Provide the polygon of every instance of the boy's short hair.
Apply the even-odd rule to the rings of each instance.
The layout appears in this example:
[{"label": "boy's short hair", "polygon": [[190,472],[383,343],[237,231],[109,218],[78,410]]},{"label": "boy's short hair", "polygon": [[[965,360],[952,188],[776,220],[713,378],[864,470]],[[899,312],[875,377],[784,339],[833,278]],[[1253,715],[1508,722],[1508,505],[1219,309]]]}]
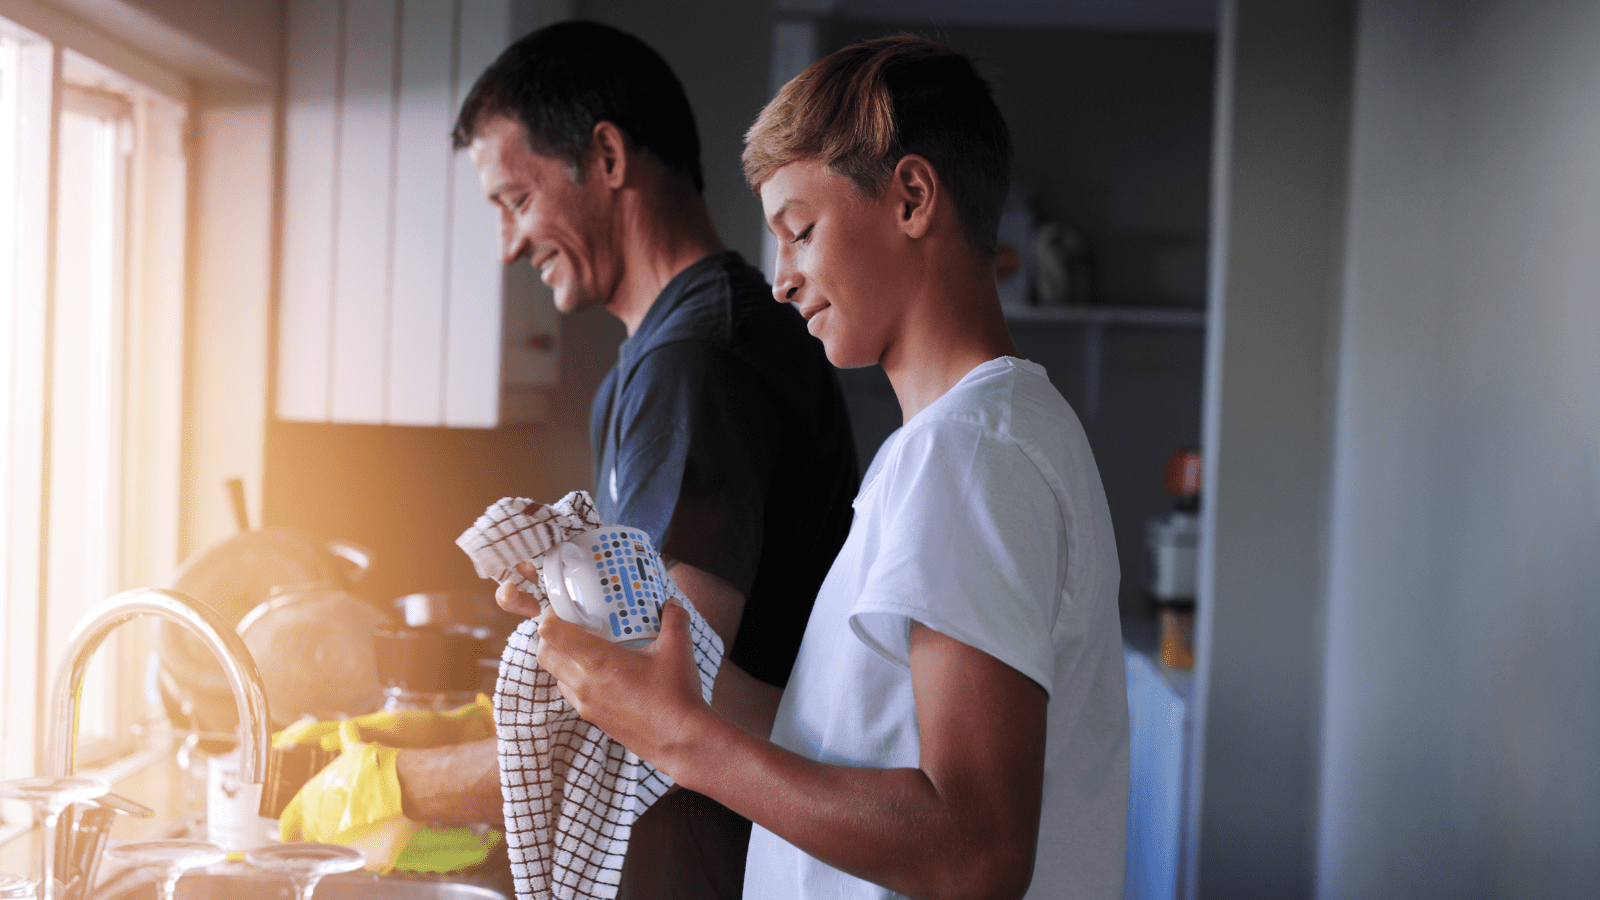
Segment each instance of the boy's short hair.
[{"label": "boy's short hair", "polygon": [[557,23],[531,32],[510,45],[478,78],[464,100],[451,135],[456,150],[467,148],[488,119],[502,115],[521,124],[531,151],[563,160],[579,179],[595,126],[601,121],[613,122],[634,147],[648,151],[670,169],[688,176],[698,194],[704,191],[700,149],[694,116],[680,82],[663,58],[639,38],[610,26],[577,20]]},{"label": "boy's short hair", "polygon": [[900,158],[913,153],[927,158],[950,194],[968,240],[983,253],[995,252],[1000,214],[1009,185],[1012,148],[1009,130],[992,96],[992,89],[966,54],[917,36],[905,34],[866,41],[841,49],[816,62],[782,88],[747,133],[743,161],[746,178],[755,192],[779,168],[794,161],[815,161],[851,181],[866,197],[880,197]]}]

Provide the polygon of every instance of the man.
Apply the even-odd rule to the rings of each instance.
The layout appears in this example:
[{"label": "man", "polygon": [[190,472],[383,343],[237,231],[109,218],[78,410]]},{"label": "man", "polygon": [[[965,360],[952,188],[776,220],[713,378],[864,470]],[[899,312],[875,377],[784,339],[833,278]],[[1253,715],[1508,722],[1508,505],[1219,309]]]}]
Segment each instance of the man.
[{"label": "man", "polygon": [[[765,279],[720,242],[703,202],[698,137],[689,103],[667,63],[639,39],[597,23],[565,22],[536,31],[513,44],[481,75],[464,101],[452,136],[456,147],[469,152],[501,223],[501,255],[507,264],[524,259],[538,271],[564,314],[599,305],[623,322],[628,335],[592,409],[597,511],[602,521],[642,527],[671,562],[671,575],[729,648],[713,692],[718,706],[734,711],[771,706],[789,674],[812,599],[848,529],[859,474],[845,404],[834,373],[792,308],[773,306]],[[636,823],[623,876],[623,897],[738,897],[749,823],[700,795],[681,790],[665,797]],[[423,821],[496,821],[501,810],[493,739],[450,749],[401,751],[396,766],[407,815]],[[507,608],[537,614],[512,597]]]},{"label": "man", "polygon": [[811,66],[770,102],[747,136],[745,171],[781,244],[774,294],[798,308],[836,366],[882,365],[902,407],[904,424],[883,446],[865,475],[851,532],[817,598],[794,671],[767,739],[763,720],[737,720],[699,700],[681,608],[665,610],[662,635],[644,652],[621,649],[547,614],[540,619],[540,661],[579,713],[684,786],[703,791],[754,820],[744,897],[1120,897],[1128,770],[1127,710],[1116,603],[1118,568],[1105,496],[1081,425],[1038,365],[1017,358],[999,304],[993,265],[999,213],[1009,178],[1010,138],[987,84],[963,55],[921,39],[904,35],[848,47]]}]

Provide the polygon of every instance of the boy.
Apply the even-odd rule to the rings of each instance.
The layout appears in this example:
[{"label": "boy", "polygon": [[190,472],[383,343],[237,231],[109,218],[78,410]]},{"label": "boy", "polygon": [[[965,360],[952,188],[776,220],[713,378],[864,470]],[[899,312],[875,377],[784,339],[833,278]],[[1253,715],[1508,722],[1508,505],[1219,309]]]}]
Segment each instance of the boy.
[{"label": "boy", "polygon": [[781,245],[774,294],[797,307],[835,366],[883,365],[902,407],[904,425],[884,443],[864,478],[850,533],[818,595],[794,671],[774,717],[725,718],[701,703],[690,665],[683,612],[669,609],[661,638],[645,652],[622,651],[546,613],[539,658],[579,713],[685,786],[711,796],[754,821],[744,897],[1120,897],[1127,793],[1127,710],[1116,603],[1118,568],[1103,490],[1081,425],[1037,365],[1017,358],[1000,309],[993,271],[999,212],[1009,178],[1010,138],[987,85],[966,57],[920,38],[899,36],[848,47],[816,63],[782,89],[747,134],[745,172]]}]

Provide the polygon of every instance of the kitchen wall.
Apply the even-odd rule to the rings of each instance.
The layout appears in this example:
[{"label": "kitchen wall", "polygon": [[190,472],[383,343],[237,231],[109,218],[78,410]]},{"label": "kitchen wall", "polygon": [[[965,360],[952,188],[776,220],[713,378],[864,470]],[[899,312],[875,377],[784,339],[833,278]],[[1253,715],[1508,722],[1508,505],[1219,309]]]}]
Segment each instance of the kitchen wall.
[{"label": "kitchen wall", "polygon": [[1180,877],[1197,896],[1311,896],[1315,869],[1317,742],[1322,657],[1318,631],[1324,571],[1340,244],[1344,226],[1353,8],[1342,0],[1293,4],[1227,4],[1220,36],[1211,321],[1208,339],[1203,447],[1206,484],[1193,710],[1194,734],[1189,750],[1187,845]]},{"label": "kitchen wall", "polygon": [[1203,306],[1205,294],[1205,264],[1215,44],[1211,31],[1121,30],[1053,25],[1007,26],[908,18],[889,20],[839,19],[828,28],[825,52],[868,38],[909,31],[952,46],[973,56],[992,85],[1014,141],[1013,194],[1042,222],[1061,222],[1081,231],[1095,259],[1095,302],[1120,304]]},{"label": "kitchen wall", "polygon": [[49,0],[48,4],[81,17],[116,40],[186,76],[205,82],[249,84],[274,87],[279,71],[283,3],[278,0],[209,0],[203,4],[184,0]]},{"label": "kitchen wall", "polygon": [[1327,896],[1582,896],[1600,882],[1593,837],[1600,828],[1600,719],[1594,708],[1600,689],[1600,603],[1600,165],[1600,58],[1600,5],[1544,0],[1511,4],[1477,1],[1442,7],[1414,0],[1363,3],[1358,21],[1349,211],[1330,545],[1319,892]]},{"label": "kitchen wall", "polygon": [[[453,539],[492,502],[509,494],[553,501],[570,490],[592,487],[587,424],[589,401],[625,333],[619,323],[600,309],[563,318],[561,326],[561,377],[550,396],[550,410],[541,422],[483,430],[311,424],[271,420],[267,423],[263,521],[298,528],[326,538],[343,538],[367,545],[374,553],[374,567],[357,589],[371,600],[383,601],[412,591],[454,589],[491,593],[494,585],[477,578]],[[570,5],[574,15],[612,24],[639,36],[660,51],[684,83],[700,129],[707,204],[725,243],[754,260],[760,250],[760,207],[744,184],[738,165],[743,133],[765,100],[770,56],[770,15],[765,4],[731,0],[669,0],[644,4],[623,0],[581,0]],[[529,3],[524,8],[533,16],[544,15],[561,4]]]},{"label": "kitchen wall", "polygon": [[1381,0],[1295,4],[1239,0],[1226,4],[1220,88],[1215,354],[1208,362],[1206,446],[1215,527],[1203,563],[1197,705],[1188,896],[1242,898],[1287,896],[1449,898],[1590,896],[1600,876],[1593,835],[1600,829],[1599,695],[1600,462],[1600,120],[1599,6],[1560,2]]}]

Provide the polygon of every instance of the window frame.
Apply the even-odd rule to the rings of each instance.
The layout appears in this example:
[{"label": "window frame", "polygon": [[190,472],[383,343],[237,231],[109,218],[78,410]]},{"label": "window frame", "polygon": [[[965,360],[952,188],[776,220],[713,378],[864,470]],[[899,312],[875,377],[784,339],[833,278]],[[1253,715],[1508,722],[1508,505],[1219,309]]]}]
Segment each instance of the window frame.
[{"label": "window frame", "polygon": [[[0,115],[14,114],[17,151],[10,173],[0,172],[0,197],[12,192],[15,216],[0,228],[0,239],[17,248],[0,278],[0,340],[9,340],[9,367],[0,372],[0,470],[12,469],[0,486],[0,702],[7,724],[0,738],[0,778],[42,771],[47,740],[43,728],[65,639],[50,621],[49,479],[55,330],[57,237],[62,115],[70,108],[94,109],[125,120],[133,149],[122,162],[127,181],[116,274],[120,295],[109,351],[115,421],[108,424],[113,453],[106,513],[112,523],[105,596],[134,586],[163,584],[179,561],[180,506],[187,286],[190,100],[187,82],[47,8],[0,1],[0,70],[15,77],[15,108],[0,103]],[[117,695],[105,745],[79,747],[79,768],[124,774],[153,750],[137,739],[138,725],[164,719],[144,688],[152,630],[147,626],[122,628],[97,654],[114,668],[105,677]],[[28,829],[9,808],[0,828],[0,843]],[[102,595],[78,603],[66,633]]]}]

